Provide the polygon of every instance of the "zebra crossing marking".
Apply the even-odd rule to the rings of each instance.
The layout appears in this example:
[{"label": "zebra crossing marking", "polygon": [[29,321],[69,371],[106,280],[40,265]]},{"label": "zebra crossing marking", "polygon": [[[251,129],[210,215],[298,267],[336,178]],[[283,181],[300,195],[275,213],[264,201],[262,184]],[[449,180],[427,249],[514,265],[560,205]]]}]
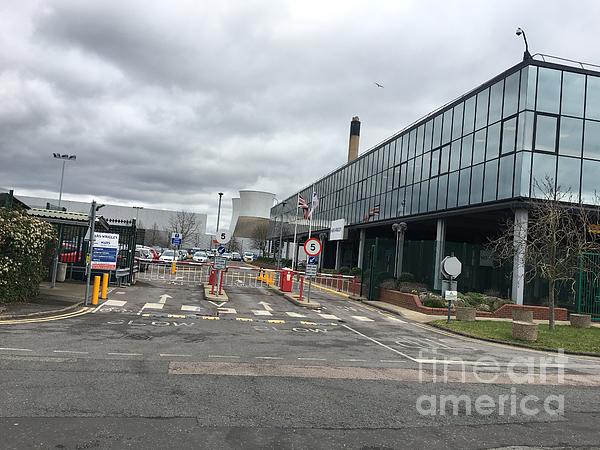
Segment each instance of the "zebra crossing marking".
[{"label": "zebra crossing marking", "polygon": [[252,310],[253,314],[257,316],[272,316],[271,312],[264,310]]},{"label": "zebra crossing marking", "polygon": [[365,316],[351,316],[353,319],[364,322],[373,322],[374,320],[369,318]]},{"label": "zebra crossing marking", "polygon": [[339,317],[336,316],[332,314],[325,314],[319,313],[318,315],[323,318],[329,320],[340,320]]},{"label": "zebra crossing marking", "polygon": [[286,312],[286,313],[289,317],[302,318],[306,318],[306,315],[300,314],[301,313],[291,312]]},{"label": "zebra crossing marking", "polygon": [[182,305],[181,308],[182,311],[186,311],[199,312],[203,309],[197,306],[186,305]]},{"label": "zebra crossing marking", "polygon": [[127,303],[127,301],[117,300],[107,300],[107,301],[103,303],[103,305],[108,306],[122,307],[123,306]]},{"label": "zebra crossing marking", "polygon": [[164,304],[160,303],[154,303],[148,302],[150,303],[144,303],[146,304],[142,307],[142,311],[144,309],[157,309],[162,310],[164,306]]}]

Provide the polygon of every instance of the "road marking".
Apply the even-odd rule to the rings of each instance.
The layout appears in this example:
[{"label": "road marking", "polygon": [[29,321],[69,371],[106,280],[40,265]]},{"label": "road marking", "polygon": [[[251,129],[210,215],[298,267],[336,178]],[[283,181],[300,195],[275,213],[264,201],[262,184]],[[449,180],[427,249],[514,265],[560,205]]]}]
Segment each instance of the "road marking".
[{"label": "road marking", "polygon": [[237,312],[235,308],[231,308],[220,307],[219,306],[218,311],[220,314],[237,314]]},{"label": "road marking", "polygon": [[266,311],[273,311],[269,303],[262,301],[257,304],[261,304]]},{"label": "road marking", "polygon": [[375,320],[369,318],[365,316],[350,316],[354,319],[360,321],[367,322],[371,322]]},{"label": "road marking", "polygon": [[350,362],[364,362],[367,360],[359,359],[342,359],[339,361]]},{"label": "road marking", "polygon": [[2,347],[0,350],[9,351],[21,351],[32,352],[34,351],[30,349],[18,348],[6,348]]},{"label": "road marking", "polygon": [[193,355],[185,354],[176,354],[164,353],[160,353],[159,356],[164,357],[190,357]]},{"label": "road marking", "polygon": [[307,358],[299,357],[298,360],[313,361],[326,361],[326,359],[324,358]]},{"label": "road marking", "polygon": [[188,305],[182,305],[181,308],[182,311],[188,311],[199,312],[203,309],[201,307]]},{"label": "road marking", "polygon": [[234,320],[239,321],[248,322],[252,322],[253,320],[252,318],[248,318],[238,317]]},{"label": "road marking", "polygon": [[401,319],[398,319],[398,318],[385,315],[384,315],[386,318],[387,319],[394,322],[402,323],[406,323],[407,322]]},{"label": "road marking", "polygon": [[268,323],[277,324],[284,324],[285,322],[285,320],[275,319],[270,319],[272,320],[267,320]]},{"label": "road marking", "polygon": [[148,302],[150,303],[145,303],[145,304],[142,308],[142,310],[147,309],[159,309],[159,310],[163,309],[164,304],[160,303],[156,303]]},{"label": "road marking", "polygon": [[53,321],[65,319],[75,317],[93,312],[93,308],[89,307],[83,307],[76,311],[54,316],[38,318],[24,319],[13,319],[0,321],[0,325],[9,324],[18,324],[35,323]]},{"label": "road marking", "polygon": [[237,359],[235,358],[240,358],[239,356],[231,355],[209,355],[209,358],[232,358]]},{"label": "road marking", "polygon": [[102,306],[111,306],[120,307],[124,306],[127,302],[125,299],[125,301],[117,300],[106,300],[108,301],[104,302]]},{"label": "road marking", "polygon": [[116,294],[119,295],[123,295],[126,293],[123,291],[117,291]]},{"label": "road marking", "polygon": [[320,316],[325,319],[332,320],[340,320],[339,317],[336,316],[332,314],[325,314],[319,313],[319,317]]},{"label": "road marking", "polygon": [[89,352],[83,351],[79,351],[61,350],[55,350],[52,352],[57,353],[62,353],[79,354],[89,354]]},{"label": "road marking", "polygon": [[256,359],[261,359],[278,360],[283,360],[283,358],[282,357],[264,356],[258,356],[260,357],[256,357]]},{"label": "road marking", "polygon": [[220,318],[216,316],[202,316],[202,319],[205,320],[220,320]]},{"label": "road marking", "polygon": [[307,325],[317,325],[317,323],[316,322],[306,321],[300,321],[300,324]]},{"label": "road marking", "polygon": [[368,336],[344,324],[342,324],[343,327],[379,345],[385,348],[406,358],[414,362],[417,362],[417,360],[387,345],[380,342],[375,339]]},{"label": "road marking", "polygon": [[271,312],[264,310],[252,310],[253,313],[258,316],[272,316]]},{"label": "road marking", "polygon": [[290,317],[300,318],[304,318],[307,316],[302,314],[294,312],[286,312],[286,314]]},{"label": "road marking", "polygon": [[167,299],[169,298],[173,298],[171,296],[167,294],[164,294],[160,296],[159,304],[165,304]]},{"label": "road marking", "polygon": [[129,353],[109,352],[108,355],[125,356],[142,356],[142,354],[140,353]]},{"label": "road marking", "polygon": [[214,302],[209,300],[208,302],[214,305],[215,306],[219,307],[218,308],[223,306],[226,302]]},{"label": "road marking", "polygon": [[401,360],[380,360],[380,362],[387,363],[404,363],[407,361]]}]

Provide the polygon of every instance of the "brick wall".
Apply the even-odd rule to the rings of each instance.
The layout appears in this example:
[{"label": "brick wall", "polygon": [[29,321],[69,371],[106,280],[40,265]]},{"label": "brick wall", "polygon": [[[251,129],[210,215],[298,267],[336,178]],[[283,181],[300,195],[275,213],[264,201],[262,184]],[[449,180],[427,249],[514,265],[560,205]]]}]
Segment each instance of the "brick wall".
[{"label": "brick wall", "polygon": [[[380,293],[379,300],[391,304],[409,309],[431,315],[447,315],[447,308],[432,308],[423,306],[418,295],[391,290],[384,289],[380,289]],[[512,310],[515,308],[521,308],[526,310],[533,311],[534,320],[549,320],[549,308],[544,306],[517,305],[513,304],[505,304],[497,310],[493,312],[479,311],[476,312],[477,317],[508,318],[512,318]],[[555,319],[562,321],[568,320],[568,310],[564,308],[555,308]]]}]

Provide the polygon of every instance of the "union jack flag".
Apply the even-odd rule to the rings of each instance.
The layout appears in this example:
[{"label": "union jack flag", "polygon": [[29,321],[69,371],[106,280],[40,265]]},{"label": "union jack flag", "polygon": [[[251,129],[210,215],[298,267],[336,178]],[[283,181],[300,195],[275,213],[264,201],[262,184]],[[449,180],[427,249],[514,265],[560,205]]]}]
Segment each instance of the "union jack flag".
[{"label": "union jack flag", "polygon": [[302,209],[304,219],[308,219],[310,215],[309,208],[309,206],[305,199],[300,195],[298,195],[298,203],[297,207],[301,209]]},{"label": "union jack flag", "polygon": [[373,217],[380,214],[380,205],[378,204],[373,207],[369,209],[367,216],[365,216],[364,221],[364,222],[368,222],[372,216]]}]

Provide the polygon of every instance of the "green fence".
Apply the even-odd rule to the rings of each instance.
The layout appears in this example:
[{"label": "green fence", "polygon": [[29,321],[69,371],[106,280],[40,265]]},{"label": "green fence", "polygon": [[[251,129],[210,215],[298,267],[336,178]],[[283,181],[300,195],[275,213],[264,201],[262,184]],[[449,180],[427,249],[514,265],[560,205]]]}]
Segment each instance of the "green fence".
[{"label": "green fence", "polygon": [[576,309],[579,314],[590,314],[593,321],[600,321],[600,254],[594,253],[585,253],[579,257],[579,272]]}]

